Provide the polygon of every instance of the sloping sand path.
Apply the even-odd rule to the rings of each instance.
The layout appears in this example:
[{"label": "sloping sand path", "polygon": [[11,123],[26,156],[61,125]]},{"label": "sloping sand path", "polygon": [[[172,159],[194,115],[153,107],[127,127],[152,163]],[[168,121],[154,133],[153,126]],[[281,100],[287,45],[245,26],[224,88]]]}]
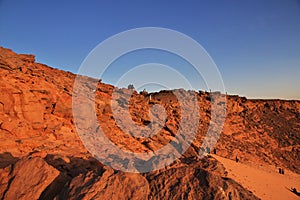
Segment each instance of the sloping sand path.
[{"label": "sloping sand path", "polygon": [[211,155],[223,164],[226,169],[228,173],[228,177],[233,179],[239,183],[244,187],[253,192],[255,195],[263,200],[294,200],[299,200],[300,198],[289,190],[292,187],[296,187],[299,193],[300,187],[300,175],[285,169],[285,174],[283,175],[278,173],[278,168],[271,166],[251,166],[241,163],[237,163],[234,161],[215,155]]}]

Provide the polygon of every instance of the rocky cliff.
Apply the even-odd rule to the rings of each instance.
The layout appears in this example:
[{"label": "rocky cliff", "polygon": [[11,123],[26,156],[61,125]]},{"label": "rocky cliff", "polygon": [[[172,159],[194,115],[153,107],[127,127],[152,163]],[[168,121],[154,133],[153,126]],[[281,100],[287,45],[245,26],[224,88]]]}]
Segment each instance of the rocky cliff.
[{"label": "rocky cliff", "polygon": [[[198,157],[202,142],[210,123],[212,102],[226,107],[226,116],[222,133],[215,147],[217,155],[231,159],[238,156],[241,162],[262,165],[268,164],[283,167],[300,174],[300,101],[271,100],[252,100],[242,97],[226,95],[217,93],[213,97],[210,93],[202,92],[196,92],[200,118],[198,125],[192,124],[186,124],[197,131],[195,137],[191,145],[184,154],[169,166],[158,170],[142,173],[132,173],[115,170],[99,162],[85,147],[79,137],[76,129],[72,111],[72,96],[79,95],[73,88],[76,75],[35,62],[35,57],[30,55],[17,54],[10,50],[0,47],[0,195],[1,199],[214,199],[256,199],[252,192],[247,190],[233,180],[226,177],[226,172],[223,166],[213,158],[209,156],[202,158]],[[127,89],[119,89],[92,78],[84,77],[80,80],[87,83],[81,90],[89,90],[89,83],[96,83],[97,87],[94,92],[97,120],[103,131],[110,140],[121,149],[133,152],[150,152],[161,148],[175,138],[182,119],[188,120],[191,116],[186,116],[180,107],[178,101],[171,91],[162,91],[158,93],[149,94],[145,92],[137,93]],[[150,123],[149,109],[157,104],[164,108],[166,120],[164,124],[159,124],[160,130],[157,134],[147,138],[141,137],[132,137],[118,126],[113,115],[111,99],[114,90],[119,90],[118,94],[125,96],[129,95],[130,102],[119,100],[119,106],[120,119],[125,124],[129,120],[127,116],[122,117],[123,109],[129,107],[131,118],[137,125],[146,126]],[[92,131],[85,119],[75,122],[83,125],[84,131]],[[90,99],[86,96],[77,99],[81,104]],[[161,118],[159,110],[151,117]],[[226,97],[226,104],[219,101],[219,97]],[[190,91],[178,90],[183,95]],[[150,167],[154,168],[157,163],[151,162]],[[110,159],[117,155],[109,154]],[[150,162],[148,159],[140,162]]]}]

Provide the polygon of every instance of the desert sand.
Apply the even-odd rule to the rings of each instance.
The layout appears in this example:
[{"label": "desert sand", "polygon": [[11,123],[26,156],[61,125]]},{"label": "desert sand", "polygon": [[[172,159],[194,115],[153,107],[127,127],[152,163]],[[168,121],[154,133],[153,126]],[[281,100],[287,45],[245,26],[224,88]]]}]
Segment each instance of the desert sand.
[{"label": "desert sand", "polygon": [[240,163],[236,163],[235,161],[221,157],[216,155],[211,155],[223,164],[226,169],[228,173],[228,177],[233,179],[242,185],[247,189],[251,191],[258,197],[264,200],[285,200],[283,199],[291,200],[295,199],[296,200],[300,198],[289,190],[292,186],[300,190],[300,175],[285,169],[285,174],[283,175],[278,173],[278,169],[274,166],[261,165],[259,166],[252,166],[248,164]]}]

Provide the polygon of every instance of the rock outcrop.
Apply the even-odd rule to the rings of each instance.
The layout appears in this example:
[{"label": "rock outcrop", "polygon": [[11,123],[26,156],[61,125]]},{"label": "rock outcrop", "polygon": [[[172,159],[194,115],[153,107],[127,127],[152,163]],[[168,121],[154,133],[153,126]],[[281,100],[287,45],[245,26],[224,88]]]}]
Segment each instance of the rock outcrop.
[{"label": "rock outcrop", "polygon": [[0,179],[0,183],[1,199],[39,199],[43,192],[47,190],[47,189],[59,176],[60,172],[54,168],[48,165],[43,159],[38,157],[33,158],[27,157],[29,158],[24,158],[16,163],[15,165],[11,165],[3,169],[0,169],[1,178]]},{"label": "rock outcrop", "polygon": [[[257,199],[253,194],[231,179],[227,178],[225,168],[210,156],[199,160],[198,155],[201,150],[203,140],[210,124],[212,102],[226,108],[226,117],[224,127],[215,148],[218,155],[231,159],[238,155],[241,162],[249,162],[260,165],[269,164],[283,167],[300,174],[300,102],[279,100],[252,100],[242,97],[202,92],[195,93],[199,107],[199,112],[183,112],[174,91],[163,91],[152,94],[114,87],[92,78],[81,77],[80,91],[89,91],[85,97],[73,88],[76,75],[36,63],[33,55],[17,54],[10,50],[0,47],[0,199],[192,199]],[[122,150],[139,153],[150,152],[160,149],[176,137],[182,119],[187,121],[186,126],[195,131],[195,137],[187,151],[181,152],[177,142],[172,142],[174,151],[184,154],[168,167],[145,173],[128,173],[115,170],[98,162],[83,144],[74,125],[79,123],[85,132],[90,132],[101,129],[110,140]],[[99,126],[94,127],[92,122],[84,118],[74,120],[72,110],[72,97],[77,96],[75,103],[85,104],[95,97],[94,105]],[[149,136],[146,129],[137,136],[131,130],[127,132],[120,128],[117,123],[127,124],[132,122],[139,126],[148,126],[153,120],[164,122],[152,125],[159,130],[157,134]],[[119,119],[114,118],[111,98],[115,89],[119,95],[117,99]],[[159,163],[148,160],[139,160],[140,163],[149,162],[154,170]],[[199,114],[199,125],[192,123],[192,119]],[[112,159],[119,156],[115,151],[106,156]],[[175,90],[182,95],[188,95],[192,91]],[[137,170],[143,171],[137,163],[133,163]],[[96,84],[97,88],[92,92],[91,84]],[[186,109],[193,109],[188,100]],[[128,107],[130,116],[123,115]],[[83,109],[80,113],[84,116],[87,111]],[[103,145],[103,155],[107,151]],[[192,113],[196,116],[190,116],[185,113]],[[226,103],[220,100],[226,97]]]}]

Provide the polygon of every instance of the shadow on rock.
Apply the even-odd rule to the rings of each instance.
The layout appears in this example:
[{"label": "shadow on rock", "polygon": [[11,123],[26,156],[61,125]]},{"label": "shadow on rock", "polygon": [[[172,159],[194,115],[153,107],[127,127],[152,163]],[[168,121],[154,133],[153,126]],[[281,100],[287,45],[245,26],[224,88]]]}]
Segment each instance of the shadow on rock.
[{"label": "shadow on rock", "polygon": [[8,152],[3,152],[5,153],[0,154],[0,168],[4,168],[12,164],[15,164],[19,159],[13,156],[12,155],[12,154]]}]

